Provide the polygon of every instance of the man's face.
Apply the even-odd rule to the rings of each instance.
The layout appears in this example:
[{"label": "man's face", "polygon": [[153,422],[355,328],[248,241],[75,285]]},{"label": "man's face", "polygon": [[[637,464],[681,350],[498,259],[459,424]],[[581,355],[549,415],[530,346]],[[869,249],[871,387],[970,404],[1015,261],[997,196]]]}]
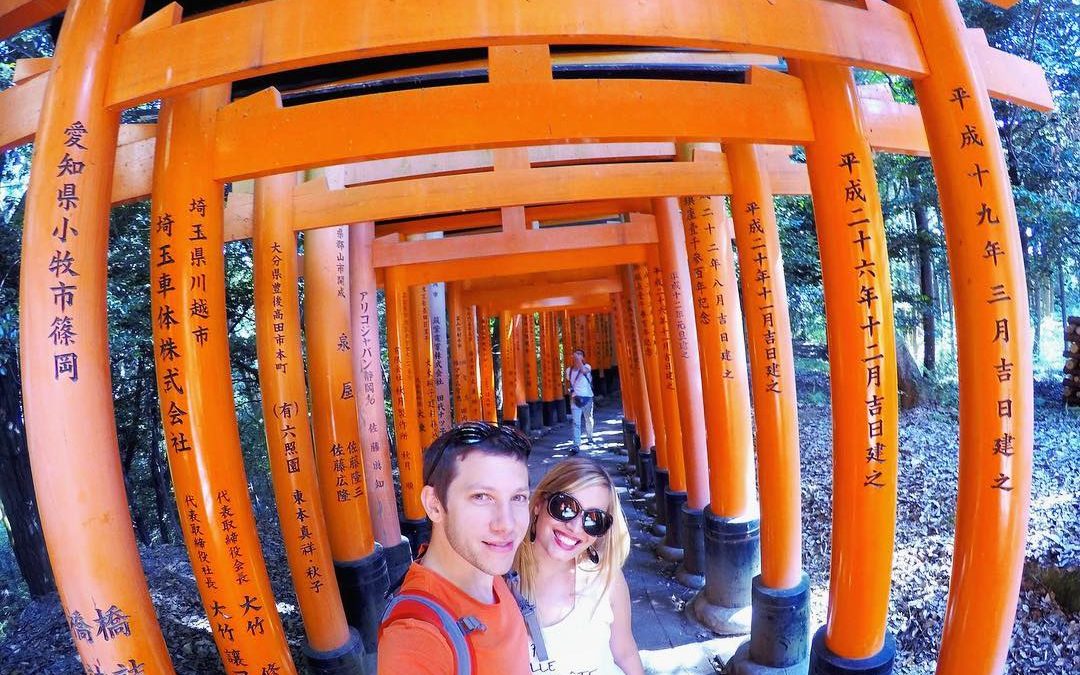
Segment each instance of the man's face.
[{"label": "man's face", "polygon": [[573,356],[575,365],[581,367],[584,363],[584,355],[580,352],[574,352]]},{"label": "man's face", "polygon": [[521,542],[529,524],[529,482],[526,464],[518,459],[475,451],[458,461],[455,478],[448,486],[443,516],[447,540],[456,553],[477,569],[493,576],[505,574],[511,567],[517,547]]}]

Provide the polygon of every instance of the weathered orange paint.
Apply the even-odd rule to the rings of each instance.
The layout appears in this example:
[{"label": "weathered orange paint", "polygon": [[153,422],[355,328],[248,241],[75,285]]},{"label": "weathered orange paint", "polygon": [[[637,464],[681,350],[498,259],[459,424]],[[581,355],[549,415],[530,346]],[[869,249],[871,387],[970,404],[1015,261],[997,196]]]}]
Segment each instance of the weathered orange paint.
[{"label": "weathered orange paint", "polygon": [[733,188],[731,207],[740,268],[740,283],[745,304],[747,340],[751,366],[760,497],[761,570],[764,586],[777,589],[792,588],[800,582],[802,574],[801,547],[801,499],[797,397],[790,323],[781,246],[772,195],[758,148],[747,144],[727,143],[725,148],[732,174]]},{"label": "weathered orange paint", "polygon": [[701,370],[696,328],[693,315],[690,275],[687,263],[685,235],[677,200],[673,197],[653,201],[657,228],[659,261],[663,276],[663,291],[666,302],[671,357],[675,376],[677,400],[682,434],[682,444],[688,506],[693,509],[703,509],[709,501],[709,468],[706,441],[706,432],[702,393]]},{"label": "weathered orange paint", "polygon": [[527,382],[526,393],[530,401],[541,401],[541,374],[537,356],[537,334],[536,315],[531,312],[523,314],[524,368]]},{"label": "weathered orange paint", "polygon": [[[448,338],[448,327],[446,313],[446,284],[440,282],[428,284],[429,321],[430,325],[433,363],[433,376],[435,391],[435,407],[436,437],[448,430],[452,426]],[[440,232],[434,236],[442,236]]]},{"label": "weathered orange paint", "polygon": [[539,367],[542,401],[555,401],[551,357],[552,347],[550,317],[550,312],[539,312],[538,316],[539,330]]},{"label": "weathered orange paint", "polygon": [[502,416],[505,421],[512,422],[517,420],[517,404],[524,402],[518,398],[518,351],[516,347],[517,335],[512,314],[504,310],[499,315],[500,346],[501,352]]},{"label": "weathered orange paint", "polygon": [[[109,106],[118,108],[215,83],[319,64],[397,54],[495,45],[566,44],[645,45],[780,55],[849,62],[859,66],[915,77],[927,73],[911,21],[905,13],[883,2],[870,0],[865,7],[813,0],[779,0],[766,6],[752,0],[732,0],[727,12],[719,12],[709,0],[687,0],[676,13],[661,5],[631,12],[617,0],[590,3],[588,7],[566,0],[537,6],[485,4],[482,12],[432,13],[423,0],[405,2],[357,0],[313,0],[308,2],[260,3],[241,6],[200,20],[133,35],[120,42],[119,57],[109,80]],[[285,41],[273,39],[298,25],[319,40]],[[218,35],[234,36],[227,44],[212,40]],[[367,39],[358,41],[359,26]]]},{"label": "weathered orange paint", "polygon": [[[655,234],[642,227],[640,241],[634,232],[628,233],[622,224],[607,233],[604,225],[584,226],[597,229],[601,240],[595,247],[581,247],[581,241],[592,241],[591,234],[579,237],[571,249],[562,246],[569,241],[546,237],[552,232],[539,231],[545,236],[531,240],[528,250],[517,253],[495,253],[502,243],[483,241],[476,242],[480,260],[467,260],[467,256],[452,255],[450,260],[439,259],[447,251],[433,251],[414,261],[398,261],[406,267],[404,273],[409,283],[429,283],[440,280],[448,282],[489,277],[493,270],[514,269],[521,273],[560,269],[574,269],[581,264],[575,260],[586,255],[599,266],[639,263],[645,260],[647,244],[655,243]],[[382,267],[384,262],[399,257],[392,254],[387,256],[384,248],[376,251],[376,264]],[[610,234],[612,240],[631,238],[631,243],[616,243],[609,245],[603,241]],[[573,227],[554,228],[567,231]],[[479,239],[487,235],[470,235]]]},{"label": "weathered orange paint", "polygon": [[[653,302],[653,287],[650,268],[646,265],[628,266],[626,287],[633,290],[634,296],[632,323],[628,334],[637,340],[642,357],[643,382],[655,434],[656,460],[658,467],[666,470],[669,465],[669,425],[665,418],[665,408],[663,400],[665,383],[662,373],[663,354],[656,333],[656,313]],[[678,442],[679,435],[676,424],[671,442]]]},{"label": "weathered orange paint", "polygon": [[669,328],[669,317],[663,285],[663,272],[661,268],[658,254],[654,248],[650,253],[649,260],[650,272],[649,276],[652,307],[652,314],[650,318],[658,347],[658,361],[660,377],[659,384],[664,421],[667,468],[669,472],[669,485],[672,491],[686,491],[686,483],[682,432],[671,343]]},{"label": "weathered orange paint", "polygon": [[528,400],[527,392],[530,374],[526,365],[527,338],[524,333],[528,324],[524,316],[515,312],[511,313],[513,346],[515,379],[514,380],[515,398],[518,405],[527,404]]},{"label": "weathered orange paint", "polygon": [[941,202],[956,313],[960,396],[959,409],[960,431],[959,482],[956,516],[955,555],[937,672],[950,675],[969,672],[1001,672],[1005,667],[1022,575],[1031,486],[1033,442],[1032,342],[1021,242],[1008,174],[986,85],[963,38],[964,22],[956,3],[950,0],[903,0],[897,4],[910,11],[923,39],[932,74],[914,85],[926,128]]},{"label": "weathered orange paint", "polygon": [[566,386],[563,376],[562,357],[561,311],[551,311],[547,312],[550,328],[549,336],[550,340],[549,358],[551,363],[552,389],[553,396],[552,400],[558,400],[564,398]]},{"label": "weathered orange paint", "polygon": [[[645,395],[644,391],[638,391],[635,386],[633,364],[632,345],[630,341],[629,333],[631,329],[628,318],[627,302],[628,296],[624,293],[616,293],[611,295],[611,310],[616,320],[616,331],[619,338],[619,348],[623,359],[625,372],[620,387],[624,421],[634,423],[637,427],[639,419],[643,419],[640,409],[640,397]],[[646,444],[646,429],[638,429],[643,451],[648,452],[652,444],[653,433],[651,419],[647,420],[649,444]]]},{"label": "weathered orange paint", "polygon": [[845,658],[866,658],[879,652],[884,644],[895,526],[897,455],[898,451],[896,355],[886,239],[870,148],[865,139],[856,106],[856,90],[850,68],[837,65],[791,61],[789,67],[804,80],[815,124],[815,141],[806,147],[823,275],[833,417],[833,521],[829,608],[826,643],[830,650]]},{"label": "weathered orange paint", "polygon": [[615,305],[617,322],[621,327],[624,338],[624,361],[627,371],[621,379],[624,390],[629,389],[643,452],[649,452],[655,449],[657,461],[663,458],[662,468],[667,468],[665,437],[661,407],[653,407],[654,393],[648,375],[648,358],[645,352],[646,338],[637,316],[639,312],[635,297],[632,279],[634,272],[633,266],[626,266],[623,270],[626,291],[615,295],[620,299]]},{"label": "weathered orange paint", "polygon": [[758,515],[755,493],[753,445],[751,423],[750,398],[743,334],[743,314],[736,281],[734,258],[724,220],[726,213],[721,197],[684,197],[680,200],[686,257],[689,262],[688,290],[692,293],[693,303],[686,313],[692,312],[698,338],[703,408],[708,458],[709,509],[715,515],[724,518],[754,518]]},{"label": "weathered orange paint", "polygon": [[351,323],[348,236],[348,228],[341,227],[308,232],[304,236],[304,317],[308,362],[308,377],[311,390],[311,415],[315,442],[314,449],[320,471],[319,479],[325,511],[334,515],[327,519],[335,559],[343,562],[361,559],[373,551],[373,534],[366,493],[365,464],[356,398],[362,391],[353,369],[354,338]]},{"label": "weathered orange paint", "polygon": [[395,436],[404,516],[413,521],[427,517],[420,499],[420,492],[423,486],[423,450],[416,415],[417,403],[411,336],[409,332],[409,287],[402,282],[398,268],[389,268],[387,272],[386,294],[387,336],[394,418]]},{"label": "weathered orange paint", "polygon": [[468,419],[475,420],[483,419],[484,414],[481,385],[481,373],[479,346],[477,308],[473,305],[466,302],[465,309],[465,329],[467,399]]},{"label": "weathered orange paint", "polygon": [[[139,666],[156,673],[174,673],[151,601],[134,537],[118,448],[108,347],[106,289],[110,188],[120,115],[105,111],[104,91],[117,35],[137,20],[141,3],[130,0],[108,3],[74,1],[60,35],[35,143],[23,228],[20,299],[20,352],[25,428],[41,524],[56,584],[74,643],[84,664],[110,670]],[[110,640],[96,638],[89,624],[97,615],[119,612],[128,631],[117,631]],[[69,159],[84,164],[77,172],[57,171]],[[79,202],[57,202],[68,185]],[[79,135],[78,147],[67,144]]]},{"label": "weathered orange paint", "polygon": [[212,139],[212,121],[219,107],[228,100],[229,86],[217,86],[162,103],[151,208],[152,294],[159,400],[175,494],[192,567],[209,624],[225,669],[234,671],[243,664],[253,669],[275,668],[283,673],[296,673],[277,610],[256,531],[237,426],[227,338],[223,244],[223,190],[211,179],[205,162]]},{"label": "weathered orange paint", "polygon": [[[4,39],[12,36],[21,31],[64,11],[68,6],[68,0],[5,0],[0,6],[0,39]],[[134,22],[125,18],[124,25],[118,27],[118,32],[124,30]],[[71,9],[69,16],[74,14],[74,8]]]},{"label": "weathered orange paint", "polygon": [[[327,166],[368,159],[486,147],[542,145],[575,141],[603,142],[735,139],[788,144],[805,142],[813,137],[800,82],[787,75],[754,67],[746,84],[637,79],[545,80],[438,87],[384,93],[377,96],[357,96],[282,108],[279,94],[272,89],[240,99],[223,110],[216,121],[217,139],[212,163],[218,180],[239,180],[310,166]],[[393,120],[393,133],[380,124],[356,125],[354,119]],[[275,130],[280,141],[271,145],[260,142],[269,128]],[[732,113],[721,117],[711,113],[719,106]],[[767,108],[770,115],[753,114]]]},{"label": "weathered orange paint", "polygon": [[451,370],[453,398],[453,420],[456,425],[469,419],[467,388],[466,361],[466,317],[461,298],[461,292],[459,284],[451,283],[446,285],[449,308],[449,317],[451,329]]},{"label": "weathered orange paint", "polygon": [[[320,483],[333,485],[333,457],[325,456],[317,467],[308,418],[307,392],[303,363],[297,277],[296,236],[291,226],[290,198],[297,177],[290,173],[255,181],[254,273],[255,319],[258,368],[269,463],[283,541],[300,612],[310,648],[321,653],[344,647],[350,637],[334,569],[330,542],[319,490]],[[357,469],[362,472],[358,450]],[[340,475],[344,475],[344,456]],[[370,545],[370,527],[366,533]]]},{"label": "weathered orange paint", "polygon": [[413,351],[415,362],[416,387],[418,402],[416,413],[422,448],[426,448],[438,435],[434,433],[436,425],[434,370],[428,289],[426,285],[415,285],[410,288],[411,326],[411,334],[414,340]]},{"label": "weathered orange paint", "polygon": [[367,486],[368,508],[374,538],[385,547],[399,545],[402,540],[390,455],[380,352],[379,321],[377,310],[377,292],[372,250],[374,223],[367,222],[351,225],[349,235],[350,316],[353,346],[350,352],[355,376],[360,385],[355,399],[360,423],[360,434]]},{"label": "weathered orange paint", "polygon": [[491,335],[490,318],[486,311],[482,311],[477,307],[477,345],[479,365],[482,419],[492,423],[498,423],[496,404],[493,354]]}]

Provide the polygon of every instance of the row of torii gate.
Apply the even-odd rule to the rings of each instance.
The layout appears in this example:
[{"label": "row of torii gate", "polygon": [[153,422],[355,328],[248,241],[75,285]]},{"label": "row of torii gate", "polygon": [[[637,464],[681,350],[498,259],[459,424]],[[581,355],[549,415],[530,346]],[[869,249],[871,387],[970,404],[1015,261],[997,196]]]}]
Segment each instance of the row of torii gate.
[{"label": "row of torii gate", "polygon": [[[26,426],[43,528],[75,645],[88,673],[173,673],[139,560],[119,465],[107,350],[105,290],[109,206],[151,196],[150,269],[158,388],[175,494],[199,591],[227,673],[295,673],[259,547],[240,453],[226,339],[223,243],[253,238],[259,371],[274,488],[312,669],[356,673],[361,652],[373,650],[377,587],[409,558],[402,534],[423,530],[418,496],[421,449],[450,419],[496,418],[489,317],[498,319],[504,421],[550,423],[562,398],[560,352],[583,344],[610,383],[618,370],[632,462],[643,488],[655,488],[666,555],[682,557],[680,580],[704,587],[694,613],[713,628],[732,629],[753,588],[754,622],[742,667],[786,672],[889,672],[895,648],[886,628],[896,502],[897,393],[889,265],[872,151],[930,154],[941,198],[957,316],[960,378],[960,471],[954,566],[937,670],[944,673],[1000,673],[1007,653],[1021,573],[1030,486],[1032,395],[1027,303],[1017,222],[989,97],[1049,110],[1051,97],[1039,67],[989,47],[980,32],[967,30],[953,0],[825,0],[533,3],[322,0],[276,0],[222,7],[185,21],[174,3],[141,19],[138,0],[13,0],[0,7],[3,36],[67,9],[54,58],[19,62],[14,87],[0,93],[0,146],[36,140],[26,213],[22,266],[21,343]],[[801,561],[799,452],[792,348],[773,195],[812,194],[824,277],[834,424],[833,533],[828,622],[806,646],[806,580]],[[349,60],[481,48],[480,78],[285,106],[274,88],[230,100],[231,81]],[[749,64],[739,80],[561,78],[559,67]],[[384,288],[401,504],[391,474],[375,297]],[[882,88],[854,86],[854,66],[912,78],[919,106],[899,104]],[[161,98],[157,125],[120,124],[120,110]],[[357,78],[352,85],[448,70],[434,67]],[[297,285],[303,264],[307,366],[303,361]],[[806,164],[789,160],[791,145],[805,146]],[[608,53],[559,45],[619,46]]]}]

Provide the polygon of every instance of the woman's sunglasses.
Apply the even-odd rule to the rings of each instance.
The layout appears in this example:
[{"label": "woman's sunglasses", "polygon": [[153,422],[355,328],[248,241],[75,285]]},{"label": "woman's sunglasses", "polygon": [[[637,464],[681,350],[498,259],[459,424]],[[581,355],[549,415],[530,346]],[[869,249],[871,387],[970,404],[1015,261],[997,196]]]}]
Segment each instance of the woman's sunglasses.
[{"label": "woman's sunglasses", "polygon": [[613,516],[601,509],[582,509],[581,505],[575,497],[563,492],[556,492],[549,497],[547,503],[547,510],[551,517],[563,523],[568,523],[574,520],[580,512],[582,515],[582,530],[591,537],[600,537],[608,531],[613,523]]}]

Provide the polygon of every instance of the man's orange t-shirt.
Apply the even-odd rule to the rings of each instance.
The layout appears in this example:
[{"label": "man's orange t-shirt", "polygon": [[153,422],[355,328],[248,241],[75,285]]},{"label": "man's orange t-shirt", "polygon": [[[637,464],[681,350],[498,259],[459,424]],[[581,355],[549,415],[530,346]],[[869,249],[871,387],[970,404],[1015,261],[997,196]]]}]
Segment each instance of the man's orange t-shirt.
[{"label": "man's orange t-shirt", "polygon": [[[475,654],[477,667],[475,675],[529,675],[529,639],[520,610],[504,579],[495,576],[493,585],[495,603],[485,604],[470,596],[440,575],[413,562],[405,577],[400,592],[423,592],[438,598],[446,610],[457,619],[470,615],[483,623],[487,630],[471,632],[466,638]],[[455,675],[454,652],[439,626],[418,619],[404,618],[393,622],[383,629],[378,646],[378,675]]]}]

